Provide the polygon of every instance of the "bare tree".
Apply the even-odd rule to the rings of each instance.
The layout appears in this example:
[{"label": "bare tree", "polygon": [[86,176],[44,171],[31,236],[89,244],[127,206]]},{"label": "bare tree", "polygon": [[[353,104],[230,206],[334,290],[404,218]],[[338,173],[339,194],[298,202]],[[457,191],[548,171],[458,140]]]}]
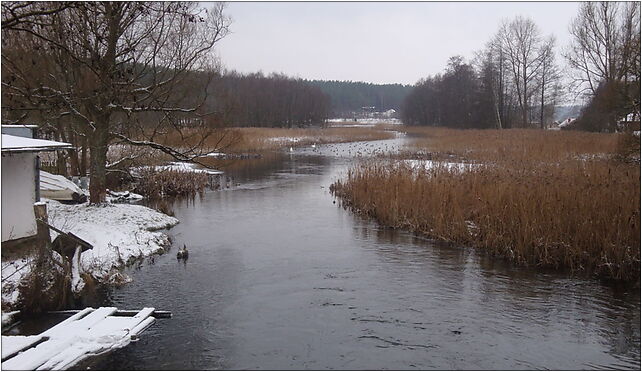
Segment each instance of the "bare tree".
[{"label": "bare tree", "polygon": [[509,115],[506,104],[508,92],[508,87],[507,80],[510,73],[508,69],[508,62],[502,46],[502,42],[499,32],[486,44],[484,49],[476,53],[476,64],[481,78],[488,90],[492,102],[495,120],[495,129],[510,128]]},{"label": "bare tree", "polygon": [[[555,62],[555,56],[554,49],[555,39],[552,35],[542,43],[540,47],[541,48],[540,55],[541,60],[539,73],[540,97],[540,116],[539,114],[540,126],[543,129],[547,128],[545,123],[547,116],[551,117],[554,113],[555,102],[559,94],[560,90],[559,82],[561,77],[559,69]],[[549,115],[546,115],[548,110]]]},{"label": "bare tree", "polygon": [[509,22],[504,22],[501,26],[497,36],[502,52],[506,56],[512,76],[513,84],[514,84],[521,116],[521,124],[526,127],[529,123],[529,114],[532,98],[537,89],[537,77],[542,64],[541,52],[542,53],[540,32],[535,23],[530,19],[518,17]]},{"label": "bare tree", "polygon": [[594,97],[601,83],[608,84],[612,82],[635,78],[639,81],[640,59],[640,2],[633,2],[624,4],[616,2],[586,2],[580,4],[579,14],[572,22],[570,26],[570,32],[573,38],[571,45],[565,53],[565,57],[569,64],[576,72],[574,77],[580,92],[587,92]]},{"label": "bare tree", "polygon": [[[198,145],[179,148],[168,147],[155,140],[172,129],[182,134],[179,119],[187,117],[208,118],[199,108],[206,98],[208,79],[212,76],[214,63],[211,52],[215,44],[228,33],[230,19],[223,14],[224,6],[220,2],[208,9],[200,8],[196,3],[174,2],[82,2],[60,10],[55,3],[12,3],[2,7],[3,37],[3,97],[20,97],[20,106],[12,108],[25,112],[35,111],[47,117],[69,118],[77,135],[86,138],[90,152],[90,202],[98,203],[104,202],[107,152],[110,143],[116,141],[133,146],[148,146],[166,153],[180,160],[194,161],[201,153],[202,145],[211,132],[207,130]],[[44,65],[42,72],[26,67],[20,52],[25,46],[29,55],[35,55],[33,66]],[[26,44],[16,44],[22,40],[28,40]],[[208,120],[200,120],[204,127]]]},{"label": "bare tree", "polygon": [[41,3],[35,6],[29,2],[5,2],[1,4],[3,17],[2,18],[2,29],[15,27],[23,22],[31,23],[35,17],[38,17],[52,15],[74,6],[74,2],[58,2],[54,4],[49,4]]}]

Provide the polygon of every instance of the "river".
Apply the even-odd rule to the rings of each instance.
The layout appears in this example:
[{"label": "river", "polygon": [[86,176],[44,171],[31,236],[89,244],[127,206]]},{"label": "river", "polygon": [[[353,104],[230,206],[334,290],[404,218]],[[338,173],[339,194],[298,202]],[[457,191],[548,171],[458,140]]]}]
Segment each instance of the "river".
[{"label": "river", "polygon": [[[248,161],[248,166],[232,173],[238,185],[228,190],[208,192],[201,198],[174,202],[173,210],[182,223],[170,230],[174,240],[173,250],[130,271],[133,282],[107,293],[101,304],[131,309],[149,306],[172,311],[173,319],[161,319],[141,336],[139,341],[93,362],[92,369],[270,369],[573,369],[640,369],[640,292],[558,272],[545,272],[511,266],[500,260],[483,256],[468,248],[423,239],[407,232],[385,229],[338,206],[327,188],[355,162],[354,156],[364,156],[376,149],[390,150],[404,143],[399,139],[366,143],[317,146],[259,161]],[[177,261],[175,251],[185,243],[191,253],[186,263]]]}]

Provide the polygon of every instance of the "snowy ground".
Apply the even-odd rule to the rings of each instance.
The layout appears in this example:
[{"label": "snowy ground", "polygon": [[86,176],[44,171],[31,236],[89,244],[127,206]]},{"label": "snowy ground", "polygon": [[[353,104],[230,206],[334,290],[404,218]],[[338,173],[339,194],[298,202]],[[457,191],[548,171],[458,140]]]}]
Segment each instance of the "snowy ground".
[{"label": "snowy ground", "polygon": [[362,127],[373,126],[376,124],[403,124],[400,119],[394,118],[358,118],[355,122],[354,118],[335,118],[331,119],[328,119],[328,123],[333,124],[344,124],[340,126],[353,126]]},{"label": "snowy ground", "polygon": [[[171,217],[144,206],[125,204],[109,204],[98,206],[85,204],[75,205],[67,205],[51,200],[46,200],[50,224],[66,232],[71,232],[92,244],[94,248],[82,254],[78,271],[88,273],[101,282],[108,283],[123,279],[118,269],[136,259],[161,252],[170,244],[168,235],[160,230],[174,226],[179,222],[176,218]],[[26,257],[14,261],[2,262],[2,301],[4,305],[15,305],[19,295],[17,289],[19,283],[30,271],[32,258]],[[58,234],[52,231],[52,240]],[[73,278],[75,282],[79,278]]]},{"label": "snowy ground", "polygon": [[[199,168],[198,164],[183,162],[172,162],[166,165],[156,166],[153,168],[158,171],[163,171],[167,170],[176,171],[187,172],[204,173],[212,175],[219,175],[225,173],[216,169]],[[146,167],[136,168],[141,169]],[[214,154],[220,154],[218,153],[211,153]]]},{"label": "snowy ground", "polygon": [[[13,308],[17,303],[19,299],[19,292],[18,288],[21,283],[31,272],[34,262],[34,256],[28,256],[19,259],[7,261],[2,261],[2,287],[1,291],[2,295],[2,306],[3,310],[7,310],[6,306]],[[55,260],[59,263],[63,263],[63,258],[57,252],[53,252],[52,257]],[[62,272],[57,265],[53,267],[58,269],[58,274]],[[52,275],[56,273],[47,273]],[[3,322],[4,320],[4,314],[3,312]]]},{"label": "snowy ground", "polygon": [[2,298],[3,310],[5,305],[11,306],[17,302],[19,294],[18,287],[23,278],[30,273],[31,269],[32,256],[17,259],[17,260],[2,262]]},{"label": "snowy ground", "polygon": [[268,141],[282,143],[297,143],[303,140],[304,139],[308,139],[311,137],[273,137],[265,139]]},{"label": "snowy ground", "polygon": [[[67,205],[54,201],[47,201],[47,206],[50,224],[64,231],[69,231],[92,244],[94,248],[82,254],[81,263],[81,271],[88,272],[94,277],[108,282],[110,278],[119,267],[130,262],[134,259],[151,255],[159,252],[169,245],[168,236],[160,230],[174,226],[179,222],[176,218],[166,215],[144,206],[127,204],[109,204],[98,206],[85,204],[77,205]],[[52,240],[56,233],[52,231]]]}]

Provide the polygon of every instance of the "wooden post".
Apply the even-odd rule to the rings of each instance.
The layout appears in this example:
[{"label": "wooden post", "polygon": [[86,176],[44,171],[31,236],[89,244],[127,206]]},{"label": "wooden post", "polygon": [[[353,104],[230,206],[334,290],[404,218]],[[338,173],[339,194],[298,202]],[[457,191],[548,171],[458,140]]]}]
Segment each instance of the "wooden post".
[{"label": "wooden post", "polygon": [[42,202],[38,202],[34,204],[34,213],[37,225],[37,232],[36,237],[41,246],[50,246],[51,240],[49,228],[47,224],[48,220],[47,210],[46,203]]}]

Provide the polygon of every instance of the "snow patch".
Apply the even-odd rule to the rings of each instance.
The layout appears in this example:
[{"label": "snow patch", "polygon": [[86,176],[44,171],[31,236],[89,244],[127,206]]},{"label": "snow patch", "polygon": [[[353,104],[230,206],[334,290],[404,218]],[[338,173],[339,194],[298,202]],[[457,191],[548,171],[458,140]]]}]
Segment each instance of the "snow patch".
[{"label": "snow patch", "polygon": [[170,244],[168,236],[159,230],[175,226],[179,221],[175,218],[164,214],[144,206],[127,204],[86,205],[67,205],[52,201],[47,201],[50,224],[62,230],[71,232],[92,244],[94,248],[83,253],[80,261],[79,270],[90,273],[94,277],[108,282],[117,278],[117,269],[129,263],[133,260],[160,252]]},{"label": "snow patch", "polygon": [[106,201],[110,203],[119,202],[126,202],[139,201],[144,198],[142,195],[128,191],[119,192],[107,190]]},{"label": "snow patch", "polygon": [[15,260],[2,262],[2,302],[3,306],[14,306],[17,302],[20,294],[18,288],[20,284],[31,272],[33,258],[32,255]]},{"label": "snow patch", "polygon": [[304,137],[272,137],[265,140],[269,141],[281,143],[297,143],[305,139]]},{"label": "snow patch", "polygon": [[[9,325],[10,325],[14,322],[14,318],[21,312],[19,311],[12,311],[10,312],[2,312],[2,319],[1,324],[3,328]],[[4,353],[3,356],[4,358]]]},{"label": "snow patch", "polygon": [[[166,165],[158,166],[151,167],[152,168],[157,171],[174,171],[187,172],[204,173],[212,175],[219,175],[225,173],[219,170],[203,168],[198,168],[196,164],[192,163],[182,162],[172,162]],[[140,169],[145,169],[150,168],[148,167],[141,167]]]},{"label": "snow patch", "polygon": [[404,163],[408,165],[412,168],[416,170],[428,170],[433,169],[437,167],[444,167],[450,171],[454,170],[459,171],[466,171],[479,166],[478,164],[460,163],[438,161],[428,160],[421,160],[412,159],[408,160],[403,160]]}]

